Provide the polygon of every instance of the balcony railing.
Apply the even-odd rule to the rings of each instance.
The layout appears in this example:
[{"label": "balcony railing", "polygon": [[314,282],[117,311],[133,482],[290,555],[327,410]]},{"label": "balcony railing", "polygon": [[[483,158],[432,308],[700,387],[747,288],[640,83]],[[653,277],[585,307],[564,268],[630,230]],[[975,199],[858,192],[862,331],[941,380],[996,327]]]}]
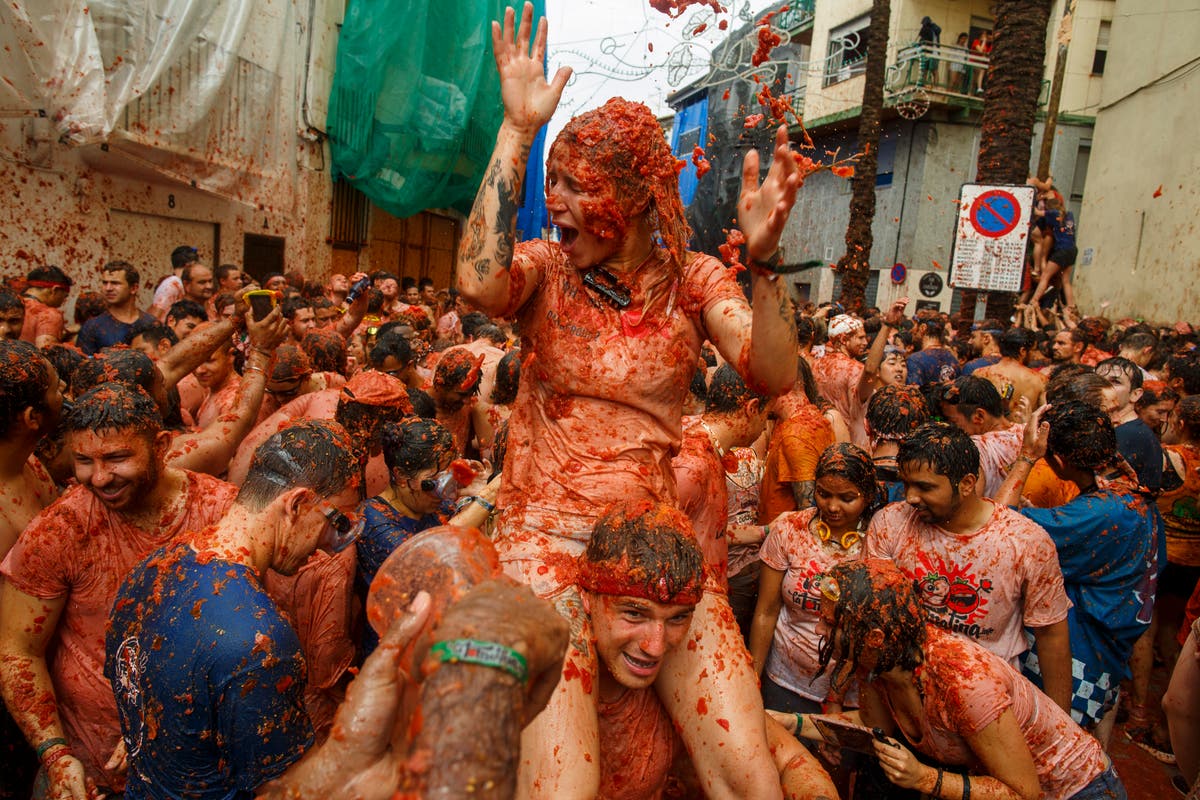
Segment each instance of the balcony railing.
[{"label": "balcony railing", "polygon": [[[894,103],[921,91],[933,102],[963,105],[983,102],[983,81],[989,66],[989,56],[968,49],[955,46],[918,42],[899,49],[893,64],[888,67],[885,82],[886,100]],[[1039,106],[1046,105],[1049,82],[1043,80],[1039,97]]]},{"label": "balcony railing", "polygon": [[782,93],[781,97],[786,97],[790,99],[792,108],[795,112],[798,119],[803,117],[806,93],[806,85],[801,83]]}]

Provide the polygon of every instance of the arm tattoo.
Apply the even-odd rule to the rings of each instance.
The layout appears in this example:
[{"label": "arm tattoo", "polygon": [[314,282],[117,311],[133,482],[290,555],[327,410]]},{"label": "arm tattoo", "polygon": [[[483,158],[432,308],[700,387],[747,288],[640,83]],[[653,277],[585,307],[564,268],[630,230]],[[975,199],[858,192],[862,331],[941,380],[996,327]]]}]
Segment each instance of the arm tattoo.
[{"label": "arm tattoo", "polygon": [[802,481],[791,483],[794,498],[797,504],[797,510],[803,510],[810,507],[814,504],[815,481]]},{"label": "arm tattoo", "polygon": [[512,262],[515,234],[515,221],[519,205],[517,197],[520,186],[520,179],[507,180],[503,177],[498,177],[496,181],[499,209],[494,229],[497,239],[494,259],[506,268]]},{"label": "arm tattoo", "polygon": [[477,259],[474,268],[477,278],[482,281],[486,276],[490,274],[491,259]]}]

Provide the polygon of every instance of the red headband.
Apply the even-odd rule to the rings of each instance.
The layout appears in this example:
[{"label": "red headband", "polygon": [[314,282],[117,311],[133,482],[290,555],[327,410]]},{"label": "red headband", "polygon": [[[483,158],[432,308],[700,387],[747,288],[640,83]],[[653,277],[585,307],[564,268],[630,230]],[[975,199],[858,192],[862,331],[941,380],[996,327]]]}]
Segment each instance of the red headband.
[{"label": "red headband", "polygon": [[580,587],[596,594],[639,597],[654,602],[670,605],[696,605],[702,599],[704,588],[703,571],[689,580],[683,586],[675,586],[667,575],[650,576],[641,567],[631,567],[625,554],[619,561],[591,562],[584,556],[580,558],[578,581]]}]

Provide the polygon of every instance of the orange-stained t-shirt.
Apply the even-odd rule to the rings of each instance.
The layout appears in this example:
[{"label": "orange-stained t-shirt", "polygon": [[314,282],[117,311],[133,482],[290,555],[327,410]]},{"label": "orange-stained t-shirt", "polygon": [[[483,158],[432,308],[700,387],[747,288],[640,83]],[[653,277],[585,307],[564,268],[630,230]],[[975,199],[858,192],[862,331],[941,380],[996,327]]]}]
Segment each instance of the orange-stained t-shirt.
[{"label": "orange-stained t-shirt", "polygon": [[707,584],[717,590],[727,592],[728,541],[726,535],[728,516],[728,492],[723,464],[700,417],[685,417],[683,423],[684,436],[679,452],[672,461],[677,487],[679,509],[688,515],[704,555]]},{"label": "orange-stained t-shirt", "polygon": [[266,591],[295,629],[303,651],[307,670],[305,705],[318,743],[324,740],[332,727],[334,715],[345,694],[341,679],[355,658],[355,642],[352,635],[356,614],[354,587],[356,551],[353,545],[336,554],[317,549],[295,575],[287,576],[269,570],[264,578]]},{"label": "orange-stained t-shirt", "polygon": [[538,287],[516,314],[522,334],[521,382],[510,422],[498,527],[500,538],[531,530],[585,542],[596,519],[612,502],[648,499],[673,503],[676,494],[671,459],[680,444],[682,410],[703,340],[709,338],[703,316],[724,300],[747,303],[733,275],[717,258],[691,253],[680,286],[663,283],[654,292],[649,310],[642,307],[646,292],[662,275],[661,253],[628,277],[632,304],[620,311],[582,284],[582,274],[568,264],[557,244],[537,240],[519,244],[510,275],[537,282]]},{"label": "orange-stained t-shirt", "polygon": [[670,717],[653,688],[628,690],[613,703],[598,702],[598,728],[600,748],[600,789],[597,800],[657,800],[662,797],[674,758],[681,749],[681,742]]},{"label": "orange-stained t-shirt", "polygon": [[[61,310],[50,306],[33,297],[23,296],[22,300],[25,308],[25,315],[20,337],[22,341],[36,344],[39,336],[52,336],[56,342],[62,340],[65,323],[65,319]],[[66,381],[70,376],[60,376]]]},{"label": "orange-stained t-shirt", "polygon": [[797,509],[791,483],[814,481],[816,465],[823,451],[834,442],[832,426],[816,405],[807,405],[797,409],[794,416],[777,424],[771,435],[760,493],[759,524],[770,524],[780,513]]},{"label": "orange-stained t-shirt", "polygon": [[842,415],[850,428],[852,442],[862,448],[869,450],[870,446],[865,427],[866,402],[858,397],[858,385],[864,370],[864,364],[831,347],[813,366],[813,375],[822,396],[831,403]]},{"label": "orange-stained t-shirt", "polygon": [[1163,517],[1168,559],[1172,563],[1189,566],[1200,566],[1200,448],[1193,445],[1165,445],[1164,449],[1178,455],[1182,460],[1184,468],[1183,483],[1176,489],[1163,492],[1156,500],[1159,510]]},{"label": "orange-stained t-shirt", "polygon": [[103,770],[122,734],[112,689],[104,673],[106,625],[119,587],[126,575],[150,553],[181,535],[217,524],[233,501],[238,489],[211,476],[185,471],[185,501],[176,505],[178,515],[153,532],[129,524],[122,516],[107,509],[85,486],[74,486],[33,520],[0,566],[0,572],[21,592],[40,599],[68,598],[46,655],[61,721],[76,756],[82,761],[89,776],[99,784],[120,790],[125,776]]},{"label": "orange-stained t-shirt", "polygon": [[1031,469],[1021,496],[1032,505],[1039,508],[1052,508],[1064,505],[1079,495],[1078,486],[1072,482],[1063,480],[1058,477],[1044,459],[1039,459]]},{"label": "orange-stained t-shirt", "polygon": [[916,509],[904,502],[893,503],[878,511],[872,518],[866,539],[866,558],[890,558],[908,578],[918,582],[921,599],[930,621],[976,642],[1011,663],[1028,649],[1024,627],[1041,627],[1065,620],[1070,607],[1054,542],[1045,530],[1009,507],[993,504],[989,519],[979,529],[961,536],[919,519]]},{"label": "orange-stained t-shirt", "polygon": [[[1075,724],[1067,713],[999,657],[981,647],[927,624],[924,658],[919,680],[923,689],[924,713],[921,732],[904,731],[917,750],[940,762],[955,765],[977,764],[979,760],[965,740],[995,722],[1006,709],[1014,716],[1033,757],[1043,795],[1048,800],[1065,800],[1075,795],[1107,768],[1107,760],[1098,741]],[[887,693],[879,691],[886,705]]]}]

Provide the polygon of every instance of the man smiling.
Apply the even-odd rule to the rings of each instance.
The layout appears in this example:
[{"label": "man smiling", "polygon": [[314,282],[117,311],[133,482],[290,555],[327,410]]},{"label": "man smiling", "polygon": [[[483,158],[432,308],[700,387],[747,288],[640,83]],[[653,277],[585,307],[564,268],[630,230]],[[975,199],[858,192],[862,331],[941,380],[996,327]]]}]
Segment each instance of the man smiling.
[{"label": "man smiling", "polygon": [[[596,524],[580,565],[581,600],[589,615],[598,663],[597,697],[601,777],[598,797],[608,800],[629,800],[660,797],[671,773],[686,781],[695,780],[686,768],[679,774],[679,756],[685,752],[682,740],[654,687],[666,657],[690,639],[693,613],[704,592],[704,560],[687,518],[672,506],[643,502],[612,507]],[[786,797],[813,799],[837,796],[831,781],[817,761],[772,719],[764,719],[768,740]]]},{"label": "man smiling", "polygon": [[163,462],[171,439],[154,401],[140,389],[106,382],[83,394],[63,417],[66,445],[74,457],[76,485],[32,521],[0,567],[6,580],[0,592],[0,684],[8,709],[41,759],[49,781],[47,796],[84,798],[88,784],[120,792],[125,782],[119,754],[120,728],[113,692],[103,674],[105,630],[119,583],[128,571],[149,553],[183,533],[217,523],[233,499],[236,488],[210,476],[167,467]]}]

